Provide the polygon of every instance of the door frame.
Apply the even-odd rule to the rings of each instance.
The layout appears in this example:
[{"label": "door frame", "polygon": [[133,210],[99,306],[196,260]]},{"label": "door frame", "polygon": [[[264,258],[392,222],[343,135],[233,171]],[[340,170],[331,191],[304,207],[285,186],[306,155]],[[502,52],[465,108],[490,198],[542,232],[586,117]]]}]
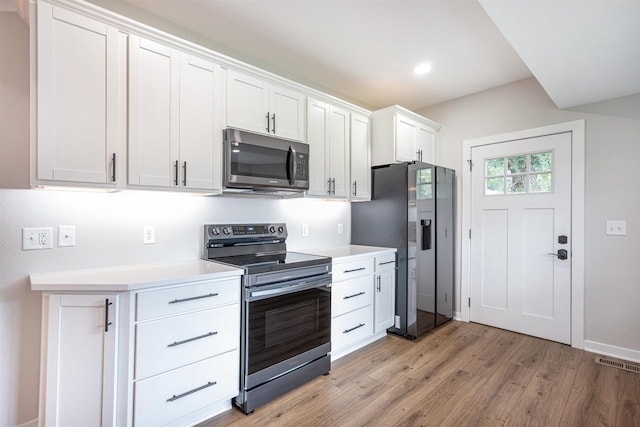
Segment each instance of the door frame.
[{"label": "door frame", "polygon": [[571,163],[572,167],[571,176],[571,238],[572,242],[571,269],[571,346],[580,349],[584,349],[584,294],[585,214],[585,119],[573,121],[463,141],[462,195],[461,204],[462,219],[461,230],[461,284],[460,306],[461,308],[459,320],[470,322],[470,312],[468,303],[471,292],[470,286],[471,264],[471,248],[469,234],[471,223],[471,171],[467,165],[471,155],[472,148],[485,145],[501,143],[568,132],[572,133]]}]

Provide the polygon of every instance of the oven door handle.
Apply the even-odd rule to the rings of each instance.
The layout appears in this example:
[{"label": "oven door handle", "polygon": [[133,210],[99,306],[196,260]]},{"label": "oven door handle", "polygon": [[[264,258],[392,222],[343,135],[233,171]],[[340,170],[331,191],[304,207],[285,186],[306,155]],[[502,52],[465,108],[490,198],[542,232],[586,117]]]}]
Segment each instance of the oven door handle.
[{"label": "oven door handle", "polygon": [[315,288],[330,287],[332,281],[330,275],[315,280],[299,282],[299,280],[287,285],[286,283],[279,287],[263,290],[255,290],[247,289],[246,300],[250,302],[296,292]]}]

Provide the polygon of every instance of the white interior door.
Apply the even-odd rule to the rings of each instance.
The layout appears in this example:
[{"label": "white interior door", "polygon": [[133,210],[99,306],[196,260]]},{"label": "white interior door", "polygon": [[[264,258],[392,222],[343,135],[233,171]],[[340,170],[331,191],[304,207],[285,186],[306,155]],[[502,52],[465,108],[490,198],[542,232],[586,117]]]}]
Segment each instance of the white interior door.
[{"label": "white interior door", "polygon": [[[471,175],[470,307],[470,320],[476,322],[565,343],[571,343],[571,132],[472,147],[471,152],[473,168]],[[561,251],[566,251],[567,259],[563,258]]]}]

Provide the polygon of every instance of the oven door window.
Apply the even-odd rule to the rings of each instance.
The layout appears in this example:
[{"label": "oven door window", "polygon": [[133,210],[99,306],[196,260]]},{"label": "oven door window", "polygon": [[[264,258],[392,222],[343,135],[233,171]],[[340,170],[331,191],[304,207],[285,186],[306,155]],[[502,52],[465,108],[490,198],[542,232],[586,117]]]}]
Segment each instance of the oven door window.
[{"label": "oven door window", "polygon": [[330,290],[325,287],[301,291],[249,303],[249,339],[248,345],[249,359],[248,373],[252,374],[270,366],[326,343],[330,342],[331,315],[330,310],[331,297]]},{"label": "oven door window", "polygon": [[231,150],[231,174],[239,176],[288,180],[288,161],[289,151],[244,143],[234,143]]}]

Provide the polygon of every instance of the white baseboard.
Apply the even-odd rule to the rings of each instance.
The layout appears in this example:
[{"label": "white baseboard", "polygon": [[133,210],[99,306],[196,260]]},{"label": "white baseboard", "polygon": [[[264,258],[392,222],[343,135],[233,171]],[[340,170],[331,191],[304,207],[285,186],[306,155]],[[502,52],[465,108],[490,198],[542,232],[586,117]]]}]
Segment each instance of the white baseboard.
[{"label": "white baseboard", "polygon": [[613,357],[628,361],[640,363],[640,351],[610,345],[592,341],[584,340],[584,350],[587,351],[599,354]]},{"label": "white baseboard", "polygon": [[454,315],[453,319],[455,320],[462,321],[463,321],[462,317],[461,316],[461,312],[455,312]]}]

